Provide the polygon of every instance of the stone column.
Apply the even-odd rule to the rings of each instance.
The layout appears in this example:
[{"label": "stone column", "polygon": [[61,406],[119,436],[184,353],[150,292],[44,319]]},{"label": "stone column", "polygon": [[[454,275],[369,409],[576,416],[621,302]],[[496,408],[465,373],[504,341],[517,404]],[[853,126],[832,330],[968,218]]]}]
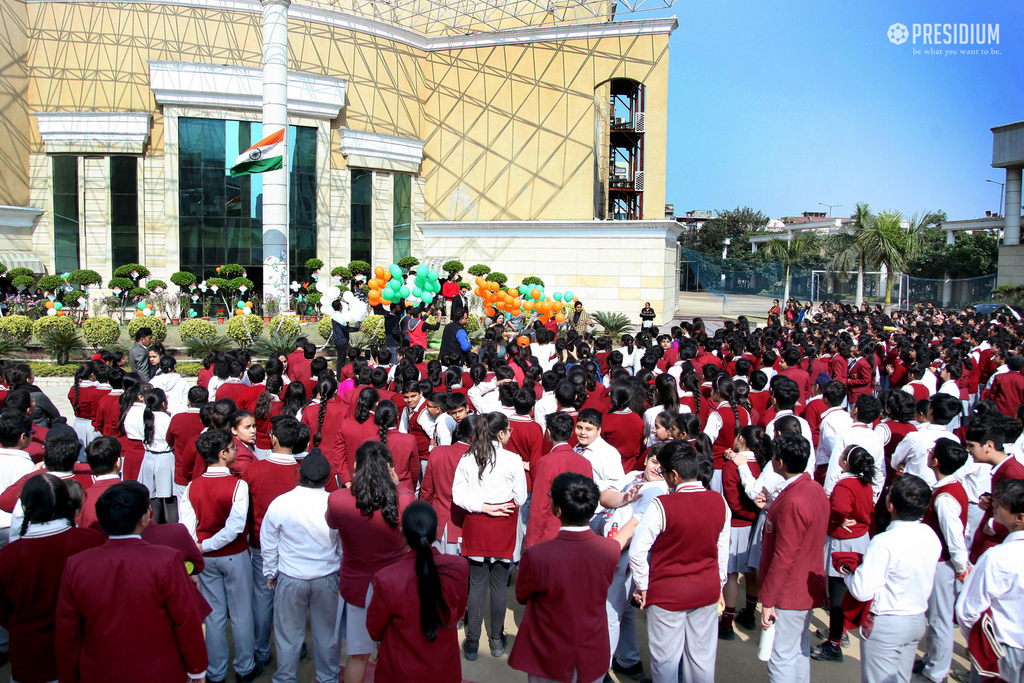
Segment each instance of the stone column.
[{"label": "stone column", "polygon": [[1015,245],[1020,244],[1020,226],[1022,179],[1022,167],[1006,167],[1006,174],[1004,228],[1004,245]]},{"label": "stone column", "polygon": [[[283,168],[263,173],[263,281],[264,295],[277,298],[283,311],[287,306],[289,275],[289,237],[288,184],[288,135],[286,130],[284,138]],[[268,136],[287,126],[287,82],[288,8],[291,0],[262,0],[263,14],[263,137]]]}]

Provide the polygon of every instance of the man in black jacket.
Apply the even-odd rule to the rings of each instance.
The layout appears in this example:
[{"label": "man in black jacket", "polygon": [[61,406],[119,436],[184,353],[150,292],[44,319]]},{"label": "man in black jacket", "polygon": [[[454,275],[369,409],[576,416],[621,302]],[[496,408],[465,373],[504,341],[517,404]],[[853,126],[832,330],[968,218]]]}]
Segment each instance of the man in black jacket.
[{"label": "man in black jacket", "polygon": [[402,308],[398,302],[392,302],[389,309],[389,313],[385,317],[385,346],[391,352],[393,361],[397,358],[397,349],[402,345],[403,339],[403,333],[401,328]]},{"label": "man in black jacket", "polygon": [[468,311],[464,308],[453,312],[453,321],[446,325],[442,333],[442,340],[439,352],[439,358],[445,358],[451,356],[459,357],[464,365],[466,354],[472,347],[465,326],[468,321]]},{"label": "man in black jacket", "polygon": [[333,342],[337,353],[336,373],[340,374],[341,369],[347,364],[347,356],[350,343],[350,333],[359,331],[359,326],[350,326],[345,322],[341,313],[342,303],[340,299],[336,299],[332,304],[334,312],[331,317]]}]

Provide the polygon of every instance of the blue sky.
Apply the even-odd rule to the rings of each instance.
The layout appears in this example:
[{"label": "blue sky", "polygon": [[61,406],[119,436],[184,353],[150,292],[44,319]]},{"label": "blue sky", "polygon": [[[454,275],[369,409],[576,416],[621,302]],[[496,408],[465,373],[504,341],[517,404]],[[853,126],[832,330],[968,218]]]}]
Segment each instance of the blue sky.
[{"label": "blue sky", "polygon": [[[636,18],[676,14],[680,25],[671,40],[669,120],[679,123],[669,127],[666,202],[674,204],[677,215],[692,209],[722,209],[748,205],[774,218],[822,208],[817,203],[842,204],[833,215],[848,215],[857,201],[867,201],[874,210],[895,209],[907,214],[943,208],[951,219],[975,218],[999,207],[999,187],[984,180],[1004,181],[1004,171],[991,168],[992,126],[1024,120],[1024,6],[1018,1],[992,0],[981,5],[946,0],[858,3],[715,1],[680,0],[671,10],[627,15]],[[988,46],[934,45],[890,43],[885,32],[896,21],[910,28],[916,23],[999,23],[1000,44]],[[999,54],[935,56],[923,53],[928,49],[998,49]]]}]

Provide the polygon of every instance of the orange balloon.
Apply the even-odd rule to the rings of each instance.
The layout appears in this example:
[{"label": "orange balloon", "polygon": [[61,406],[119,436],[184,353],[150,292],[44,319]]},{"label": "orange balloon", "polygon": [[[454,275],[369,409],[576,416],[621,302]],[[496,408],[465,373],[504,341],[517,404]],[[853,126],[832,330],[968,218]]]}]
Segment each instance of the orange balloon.
[{"label": "orange balloon", "polygon": [[64,315],[64,311],[63,310],[59,310],[55,312],[57,316],[62,316]]},{"label": "orange balloon", "polygon": [[523,308],[528,311],[533,310],[534,308],[534,303],[529,301],[527,301],[523,303]]},{"label": "orange balloon", "polygon": [[574,295],[573,300],[574,303],[579,301],[578,297],[575,297]]},{"label": "orange balloon", "polygon": [[507,291],[509,296],[515,296],[519,293],[518,292],[515,288],[509,288]]},{"label": "orange balloon", "polygon": [[560,312],[563,308],[563,304],[560,302],[554,302],[553,307],[553,309],[556,313]]},{"label": "orange balloon", "polygon": [[143,315],[142,311],[137,309],[136,312],[136,317],[139,317]]},{"label": "orange balloon", "polygon": [[485,314],[490,317],[495,315],[495,309],[491,307],[487,307],[486,309],[485,307]]},{"label": "orange balloon", "polygon": [[384,268],[380,266],[376,266],[374,270],[374,274],[376,278],[383,278]]},{"label": "orange balloon", "polygon": [[489,282],[488,284],[490,289],[493,291],[496,291],[500,289],[500,287],[499,283],[495,282]]},{"label": "orange balloon", "polygon": [[242,309],[236,309],[235,314],[237,316],[243,315],[243,313]]},{"label": "orange balloon", "polygon": [[475,280],[475,284],[476,284],[478,288],[482,288],[486,284],[486,280],[482,277],[477,277]]},{"label": "orange balloon", "polygon": [[45,302],[45,308],[49,309],[54,307],[54,302],[50,301],[46,301],[48,302]]},{"label": "orange balloon", "polygon": [[495,307],[496,309],[504,311],[507,305],[503,302],[498,302]]},{"label": "orange balloon", "polygon": [[540,290],[535,288],[531,290],[530,295],[533,299],[539,299],[540,297]]},{"label": "orange balloon", "polygon": [[559,313],[555,316],[555,320],[560,323],[565,321],[565,317],[563,314]]},{"label": "orange balloon", "polygon": [[482,289],[478,286],[474,291],[475,295],[479,297],[483,297],[484,293]]},{"label": "orange balloon", "polygon": [[390,305],[391,301],[382,298],[381,300],[380,298],[380,303],[386,306]]},{"label": "orange balloon", "polygon": [[389,282],[392,278],[390,271],[384,269],[383,273],[382,278],[385,283]]}]

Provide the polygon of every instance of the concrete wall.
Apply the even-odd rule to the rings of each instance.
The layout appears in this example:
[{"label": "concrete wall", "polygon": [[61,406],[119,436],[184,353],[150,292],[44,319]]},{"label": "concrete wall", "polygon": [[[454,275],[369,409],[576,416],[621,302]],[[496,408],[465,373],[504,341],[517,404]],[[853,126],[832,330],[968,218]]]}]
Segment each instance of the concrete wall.
[{"label": "concrete wall", "polygon": [[1024,245],[1002,245],[999,249],[997,286],[1010,285],[1014,286],[1024,284]]},{"label": "concrete wall", "polygon": [[29,147],[30,131],[28,91],[29,87],[28,66],[28,15],[26,5],[18,0],[0,0],[0,166],[4,170],[0,175],[0,205],[25,206],[29,199]]}]

